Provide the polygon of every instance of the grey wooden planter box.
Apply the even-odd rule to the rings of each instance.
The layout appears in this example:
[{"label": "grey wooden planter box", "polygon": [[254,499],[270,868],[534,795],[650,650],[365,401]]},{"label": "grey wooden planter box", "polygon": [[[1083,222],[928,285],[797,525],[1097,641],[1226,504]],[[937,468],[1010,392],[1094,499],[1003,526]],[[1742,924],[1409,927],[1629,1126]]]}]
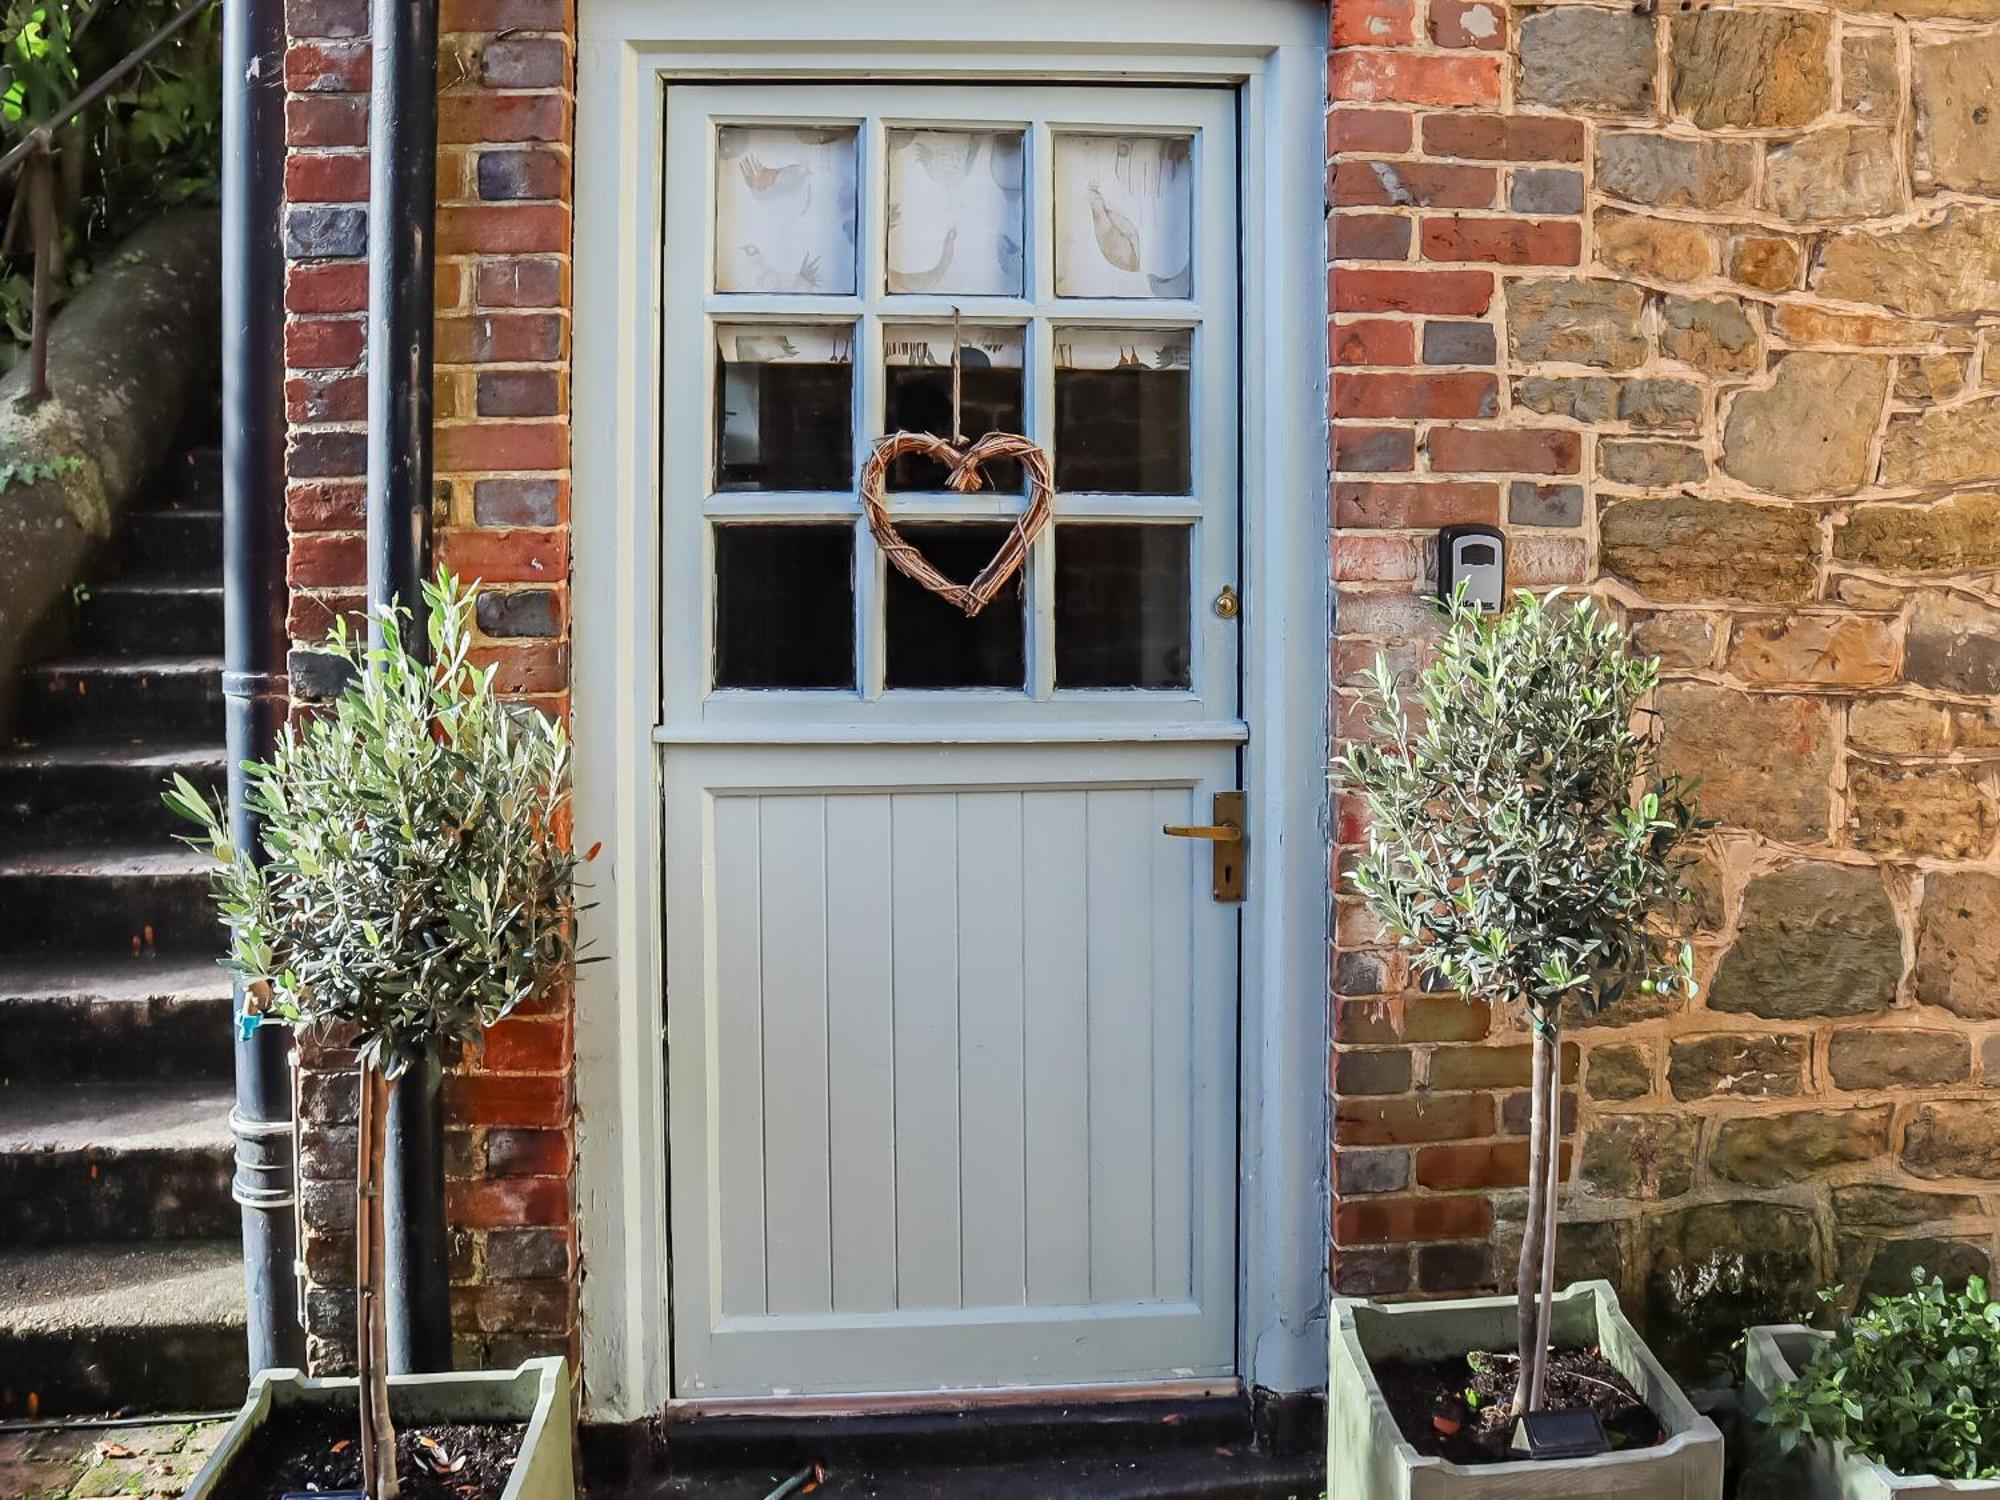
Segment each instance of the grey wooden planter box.
[{"label": "grey wooden planter box", "polygon": [[[2000,1497],[2000,1480],[1966,1480],[1900,1475],[1852,1451],[1846,1442],[1806,1437],[1796,1449],[1786,1478],[1798,1484],[1797,1500],[1941,1500],[1945,1497],[1972,1496]],[[1756,1420],[1778,1389],[1793,1382],[1819,1343],[1832,1335],[1795,1324],[1753,1327],[1746,1336],[1744,1409],[1747,1433],[1767,1458],[1775,1452],[1776,1435]]]},{"label": "grey wooden planter box", "polygon": [[1653,1448],[1570,1461],[1517,1461],[1469,1467],[1422,1455],[1404,1440],[1371,1369],[1371,1360],[1398,1357],[1432,1358],[1516,1347],[1516,1299],[1511,1296],[1391,1304],[1351,1298],[1335,1298],[1331,1336],[1328,1420],[1330,1500],[1553,1500],[1557,1497],[1615,1496],[1622,1500],[1721,1500],[1724,1456],[1722,1437],[1714,1424],[1696,1411],[1623,1316],[1610,1283],[1598,1279],[1570,1286],[1556,1297],[1551,1337],[1558,1346],[1598,1345],[1666,1427],[1667,1439]]},{"label": "grey wooden planter box", "polygon": [[[574,1500],[573,1417],[570,1380],[565,1359],[549,1357],[528,1361],[515,1370],[391,1376],[391,1413],[397,1424],[480,1421],[526,1422],[520,1452],[501,1500]],[[214,1500],[229,1469],[273,1412],[302,1407],[356,1409],[356,1382],[353,1378],[315,1379],[288,1368],[261,1371],[251,1383],[247,1401],[186,1493],[183,1500]]]}]

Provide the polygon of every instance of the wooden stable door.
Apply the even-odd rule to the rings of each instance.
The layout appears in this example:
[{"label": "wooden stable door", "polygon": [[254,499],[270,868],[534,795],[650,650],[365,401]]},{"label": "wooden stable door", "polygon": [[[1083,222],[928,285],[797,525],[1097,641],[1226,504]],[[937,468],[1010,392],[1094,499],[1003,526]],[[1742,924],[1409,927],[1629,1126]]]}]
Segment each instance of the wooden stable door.
[{"label": "wooden stable door", "polygon": [[[1237,789],[1247,731],[1239,710],[1238,239],[1234,95],[1196,88],[672,85],[665,132],[660,645],[673,1386],[682,1399],[1231,1379],[1236,1355],[1238,906],[1216,896],[1222,865],[1255,882],[1256,848],[1167,835],[1166,825],[1212,825],[1216,795]],[[901,429],[950,435],[955,350],[962,430],[1027,434],[1053,457],[1054,514],[1015,580],[972,619],[889,567],[862,514],[857,479],[877,435]],[[910,456],[888,470],[887,507],[900,534],[947,576],[969,580],[1001,544],[1028,501],[1020,464],[996,463],[974,494],[948,492],[936,462]]]}]

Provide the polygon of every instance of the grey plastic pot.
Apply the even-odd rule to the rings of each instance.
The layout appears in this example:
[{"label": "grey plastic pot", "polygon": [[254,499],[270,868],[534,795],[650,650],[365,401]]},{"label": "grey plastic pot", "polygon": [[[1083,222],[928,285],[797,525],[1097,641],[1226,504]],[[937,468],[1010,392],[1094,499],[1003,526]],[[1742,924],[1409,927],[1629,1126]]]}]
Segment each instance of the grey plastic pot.
[{"label": "grey plastic pot", "polygon": [[[391,1376],[391,1413],[397,1424],[514,1420],[526,1424],[519,1454],[501,1500],[575,1500],[571,1382],[564,1358],[550,1357],[528,1361],[515,1370]],[[352,1413],[357,1403],[356,1383],[352,1378],[314,1379],[288,1368],[262,1371],[253,1381],[245,1404],[186,1493],[183,1500],[213,1500],[256,1432],[277,1413],[298,1408],[335,1408]]]},{"label": "grey plastic pot", "polygon": [[[2000,1480],[1966,1480],[1900,1475],[1854,1452],[1845,1442],[1811,1437],[1802,1440],[1785,1469],[1788,1491],[1800,1500],[1941,1500],[1945,1497],[1977,1496],[2000,1497]],[[1795,1324],[1752,1327],[1747,1334],[1745,1349],[1745,1430],[1766,1460],[1775,1462],[1776,1435],[1757,1420],[1777,1390],[1793,1382],[1817,1345],[1832,1335]]]},{"label": "grey plastic pot", "polygon": [[1552,1335],[1557,1346],[1596,1345],[1632,1384],[1667,1430],[1667,1440],[1652,1448],[1577,1460],[1461,1465],[1422,1455],[1403,1438],[1372,1371],[1371,1361],[1397,1357],[1434,1358],[1515,1347],[1517,1301],[1511,1296],[1390,1304],[1361,1299],[1336,1298],[1332,1317],[1328,1419],[1330,1500],[1554,1500],[1558,1497],[1617,1496],[1621,1500],[1721,1500],[1724,1445],[1715,1423],[1697,1412],[1621,1313],[1611,1284],[1596,1279],[1567,1287],[1555,1299]]}]

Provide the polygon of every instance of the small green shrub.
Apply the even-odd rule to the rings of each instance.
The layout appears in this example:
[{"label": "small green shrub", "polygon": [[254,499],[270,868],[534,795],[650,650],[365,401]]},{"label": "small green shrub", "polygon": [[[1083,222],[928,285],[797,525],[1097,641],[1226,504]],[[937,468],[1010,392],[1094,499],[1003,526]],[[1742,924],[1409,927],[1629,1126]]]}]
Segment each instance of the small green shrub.
[{"label": "small green shrub", "polygon": [[1916,1270],[1911,1292],[1894,1296],[1875,1295],[1818,1348],[1797,1381],[1776,1393],[1761,1418],[1776,1429],[1782,1451],[1790,1453],[1804,1436],[1846,1440],[1859,1453],[1901,1475],[1964,1479],[2000,1478],[2000,1302],[1992,1299],[1984,1279],[1971,1277],[1961,1292],[1950,1292],[1941,1279]]}]

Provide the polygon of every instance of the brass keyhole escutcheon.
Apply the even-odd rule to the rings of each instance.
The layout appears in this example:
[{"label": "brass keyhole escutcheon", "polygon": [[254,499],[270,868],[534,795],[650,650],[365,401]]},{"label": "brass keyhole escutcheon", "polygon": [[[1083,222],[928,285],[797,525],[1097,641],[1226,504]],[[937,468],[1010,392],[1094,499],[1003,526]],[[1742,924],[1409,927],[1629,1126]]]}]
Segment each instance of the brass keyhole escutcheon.
[{"label": "brass keyhole escutcheon", "polygon": [[1214,612],[1220,619],[1229,620],[1236,619],[1240,612],[1240,599],[1233,586],[1225,585],[1215,599],[1213,605]]},{"label": "brass keyhole escutcheon", "polygon": [[1232,790],[1215,793],[1212,800],[1213,823],[1204,825],[1165,825],[1161,831],[1167,836],[1205,841],[1212,847],[1212,887],[1214,899],[1222,903],[1236,903],[1244,900],[1247,835],[1245,829],[1246,804],[1243,791]]}]

